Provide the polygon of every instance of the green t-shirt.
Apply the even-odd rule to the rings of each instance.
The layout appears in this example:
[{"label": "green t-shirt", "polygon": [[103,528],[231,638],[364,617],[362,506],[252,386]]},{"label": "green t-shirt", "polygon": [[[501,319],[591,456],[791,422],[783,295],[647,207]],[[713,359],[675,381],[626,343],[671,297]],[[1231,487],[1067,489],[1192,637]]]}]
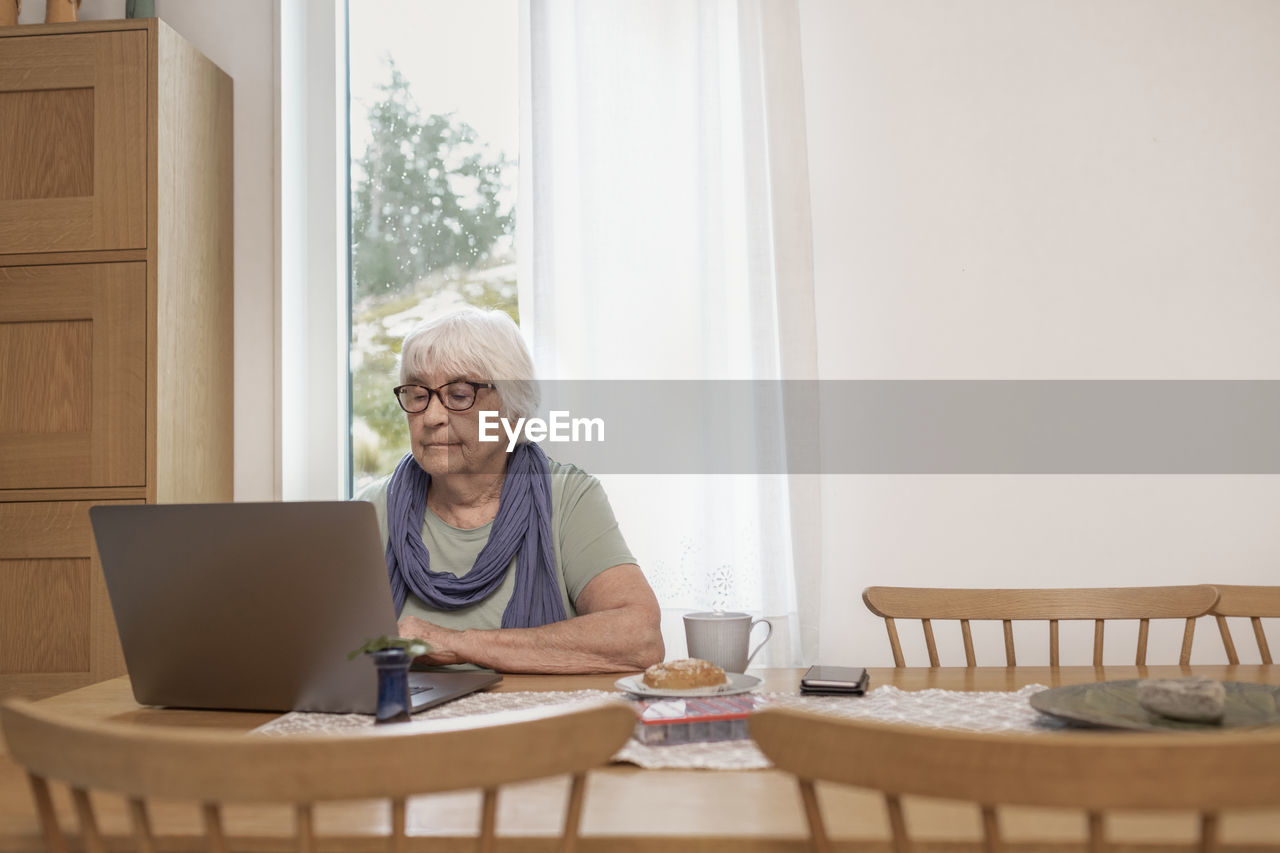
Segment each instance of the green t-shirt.
[{"label": "green t-shirt", "polygon": [[[594,577],[613,566],[637,562],[625,542],[603,488],[593,476],[572,465],[549,460],[552,508],[551,527],[555,567],[567,616],[577,616],[576,602],[582,591]],[[490,534],[492,522],[471,530],[451,526],[428,509],[425,514],[422,534],[433,571],[448,571],[460,576],[469,572]],[[495,592],[478,603],[456,610],[439,610],[428,606],[410,591],[401,615],[420,618],[450,629],[495,629],[501,627],[502,616],[514,588],[516,558],[512,559],[505,577]],[[384,547],[388,536],[386,517],[386,492],[389,476],[365,487],[355,498],[374,503]]]}]

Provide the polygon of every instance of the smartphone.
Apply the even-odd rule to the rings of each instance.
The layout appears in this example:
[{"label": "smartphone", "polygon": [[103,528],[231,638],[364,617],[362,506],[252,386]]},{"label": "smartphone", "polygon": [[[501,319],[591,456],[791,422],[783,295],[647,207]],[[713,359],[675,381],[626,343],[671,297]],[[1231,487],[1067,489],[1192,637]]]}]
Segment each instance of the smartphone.
[{"label": "smartphone", "polygon": [[801,693],[812,694],[861,695],[865,693],[869,679],[866,669],[862,667],[851,667],[814,665],[807,670],[800,682]]}]

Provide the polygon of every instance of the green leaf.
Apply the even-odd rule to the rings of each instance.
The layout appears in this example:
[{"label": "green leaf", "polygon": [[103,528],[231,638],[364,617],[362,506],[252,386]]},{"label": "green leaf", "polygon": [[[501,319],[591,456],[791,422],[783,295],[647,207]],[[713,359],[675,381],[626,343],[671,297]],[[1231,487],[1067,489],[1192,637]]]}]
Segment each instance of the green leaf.
[{"label": "green leaf", "polygon": [[385,634],[376,638],[367,639],[363,645],[348,654],[348,661],[360,655],[388,649],[400,648],[405,650],[412,659],[426,654],[431,651],[431,645],[417,638],[389,637]]}]

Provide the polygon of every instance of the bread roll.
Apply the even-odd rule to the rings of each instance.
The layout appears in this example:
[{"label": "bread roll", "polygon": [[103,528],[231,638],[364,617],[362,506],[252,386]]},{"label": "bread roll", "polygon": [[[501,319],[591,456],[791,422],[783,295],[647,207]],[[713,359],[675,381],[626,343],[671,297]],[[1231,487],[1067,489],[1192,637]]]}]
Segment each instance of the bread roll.
[{"label": "bread roll", "polygon": [[715,686],[724,684],[727,680],[723,669],[707,661],[699,659],[682,659],[656,664],[647,668],[642,679],[647,686],[659,689],[683,689]]}]

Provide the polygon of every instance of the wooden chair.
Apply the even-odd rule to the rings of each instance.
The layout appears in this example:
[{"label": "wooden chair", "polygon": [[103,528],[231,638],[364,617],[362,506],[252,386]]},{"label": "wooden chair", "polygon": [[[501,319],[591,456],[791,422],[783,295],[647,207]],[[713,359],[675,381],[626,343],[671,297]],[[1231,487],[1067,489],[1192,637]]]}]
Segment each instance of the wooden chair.
[{"label": "wooden chair", "polygon": [[69,785],[79,821],[83,850],[99,853],[106,850],[88,791],[114,791],[127,799],[138,851],[155,851],[147,799],[184,800],[202,804],[206,840],[211,852],[228,849],[220,811],[223,803],[283,803],[295,805],[295,847],[303,853],[317,849],[312,804],[332,800],[389,799],[390,808],[390,851],[407,850],[406,799],[409,795],[471,789],[483,790],[478,850],[494,850],[498,785],[561,774],[573,774],[560,850],[574,850],[588,769],[604,764],[626,741],[635,726],[635,712],[625,703],[609,700],[568,711],[540,709],[495,714],[491,725],[456,719],[386,725],[346,735],[260,736],[75,720],[49,712],[26,700],[11,700],[0,715],[12,758],[27,769],[49,853],[68,849],[53,808],[48,779]]},{"label": "wooden chair", "polygon": [[1209,612],[1215,617],[1229,662],[1234,665],[1240,662],[1226,621],[1226,617],[1246,617],[1250,619],[1263,665],[1271,665],[1273,661],[1261,621],[1265,617],[1280,617],[1280,586],[1214,585],[1219,595],[1216,603]]},{"label": "wooden chair", "polygon": [[1103,849],[1103,812],[1113,809],[1171,810],[1200,813],[1201,851],[1215,849],[1219,810],[1278,807],[1280,800],[1275,771],[1280,764],[1280,731],[1139,733],[1089,732],[1018,734],[975,733],[833,718],[793,709],[768,708],[754,714],[749,723],[752,738],[771,761],[797,777],[813,848],[821,853],[832,850],[815,792],[815,781],[828,781],[883,792],[896,853],[908,853],[912,848],[902,807],[903,794],[966,801],[980,805],[985,849],[991,853],[1001,849],[997,805],[1076,808],[1086,812],[1091,852]]},{"label": "wooden chair", "polygon": [[1105,620],[1139,619],[1136,665],[1145,665],[1150,618],[1179,618],[1186,619],[1179,664],[1189,663],[1196,618],[1208,612],[1218,598],[1216,589],[1208,585],[1159,587],[1056,589],[954,589],[887,587],[868,587],[862,596],[869,610],[884,619],[896,667],[906,666],[895,625],[895,619],[921,619],[931,667],[940,665],[931,621],[959,619],[967,667],[977,666],[969,621],[988,620],[1003,622],[1006,666],[1017,666],[1012,625],[1016,620],[1048,620],[1050,666],[1059,666],[1058,622],[1062,620],[1094,620],[1093,665],[1101,667]]}]

